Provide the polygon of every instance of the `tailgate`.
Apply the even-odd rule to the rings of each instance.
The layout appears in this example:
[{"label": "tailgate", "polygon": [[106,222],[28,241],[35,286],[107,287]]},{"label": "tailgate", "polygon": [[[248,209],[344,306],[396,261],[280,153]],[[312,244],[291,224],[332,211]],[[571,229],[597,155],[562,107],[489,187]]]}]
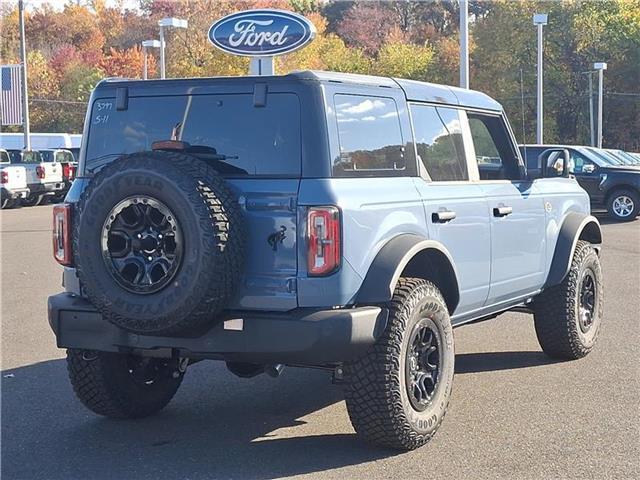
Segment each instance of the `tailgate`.
[{"label": "tailgate", "polygon": [[6,184],[7,188],[12,189],[23,189],[27,187],[27,182],[26,169],[23,167],[13,166],[8,167],[4,167],[2,171],[7,171],[8,175],[8,183]]},{"label": "tailgate", "polygon": [[44,169],[45,172],[44,183],[58,183],[63,181],[63,171],[62,164],[57,162],[42,162],[41,165]]},{"label": "tailgate", "polygon": [[297,308],[296,280],[297,270],[297,221],[296,208],[299,179],[226,179],[239,196],[246,223],[246,248],[245,267],[240,287],[235,298],[232,308],[274,310],[279,311]]}]

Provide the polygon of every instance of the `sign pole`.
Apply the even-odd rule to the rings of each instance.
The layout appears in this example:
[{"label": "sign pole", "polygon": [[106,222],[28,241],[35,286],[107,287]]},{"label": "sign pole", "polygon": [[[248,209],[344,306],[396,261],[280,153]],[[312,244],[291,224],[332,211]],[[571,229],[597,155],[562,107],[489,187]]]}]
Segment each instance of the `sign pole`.
[{"label": "sign pole", "polygon": [[274,61],[274,57],[251,57],[250,63],[249,74],[251,75],[258,76],[275,75]]},{"label": "sign pole", "polygon": [[27,73],[26,42],[25,36],[24,17],[24,5],[23,0],[19,0],[19,17],[20,39],[20,50],[22,66],[21,71],[22,95],[23,128],[24,134],[24,147],[26,151],[31,150],[29,115],[28,96]]}]

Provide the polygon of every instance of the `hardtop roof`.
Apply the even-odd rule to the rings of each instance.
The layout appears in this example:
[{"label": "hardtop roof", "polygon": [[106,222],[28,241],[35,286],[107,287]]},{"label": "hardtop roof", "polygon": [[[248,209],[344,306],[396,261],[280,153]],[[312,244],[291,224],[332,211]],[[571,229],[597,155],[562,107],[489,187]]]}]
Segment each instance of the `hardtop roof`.
[{"label": "hardtop roof", "polygon": [[263,76],[229,76],[197,78],[138,80],[115,78],[108,78],[99,83],[97,88],[109,86],[134,86],[138,88],[144,85],[149,87],[168,86],[204,85],[218,83],[237,82],[243,84],[253,83],[257,81],[268,83],[273,82],[284,83],[293,81],[348,84],[358,86],[391,88],[403,90],[408,101],[418,101],[445,104],[502,112],[502,106],[496,101],[487,95],[477,91],[419,81],[377,76],[325,71],[318,71],[307,70],[293,72],[285,75]]}]

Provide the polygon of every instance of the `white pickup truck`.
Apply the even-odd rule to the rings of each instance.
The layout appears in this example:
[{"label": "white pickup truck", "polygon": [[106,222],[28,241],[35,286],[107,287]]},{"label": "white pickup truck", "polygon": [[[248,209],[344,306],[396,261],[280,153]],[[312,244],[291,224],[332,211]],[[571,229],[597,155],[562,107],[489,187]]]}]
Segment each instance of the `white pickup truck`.
[{"label": "white pickup truck", "polygon": [[45,161],[41,152],[37,151],[8,150],[11,157],[12,164],[23,166],[26,170],[27,184],[29,191],[29,195],[21,202],[26,206],[31,206],[40,205],[44,201],[50,197],[54,197],[64,192],[66,186],[63,176],[63,169],[61,164],[56,161]]},{"label": "white pickup truck", "polygon": [[9,154],[6,150],[0,149],[0,174],[1,196],[1,209],[14,207],[20,200],[28,197],[30,192],[27,183],[26,171],[25,167],[18,165],[12,165]]}]

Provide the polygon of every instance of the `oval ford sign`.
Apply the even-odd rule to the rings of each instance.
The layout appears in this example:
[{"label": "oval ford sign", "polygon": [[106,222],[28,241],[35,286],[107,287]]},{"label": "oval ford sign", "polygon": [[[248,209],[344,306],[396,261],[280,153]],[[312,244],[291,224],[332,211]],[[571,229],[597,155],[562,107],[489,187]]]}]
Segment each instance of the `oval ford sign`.
[{"label": "oval ford sign", "polygon": [[224,17],[216,22],[210,27],[208,36],[213,45],[228,53],[252,57],[280,55],[301,48],[314,39],[316,32],[314,25],[304,17],[289,11],[266,9],[264,10],[252,10],[235,13]]}]

